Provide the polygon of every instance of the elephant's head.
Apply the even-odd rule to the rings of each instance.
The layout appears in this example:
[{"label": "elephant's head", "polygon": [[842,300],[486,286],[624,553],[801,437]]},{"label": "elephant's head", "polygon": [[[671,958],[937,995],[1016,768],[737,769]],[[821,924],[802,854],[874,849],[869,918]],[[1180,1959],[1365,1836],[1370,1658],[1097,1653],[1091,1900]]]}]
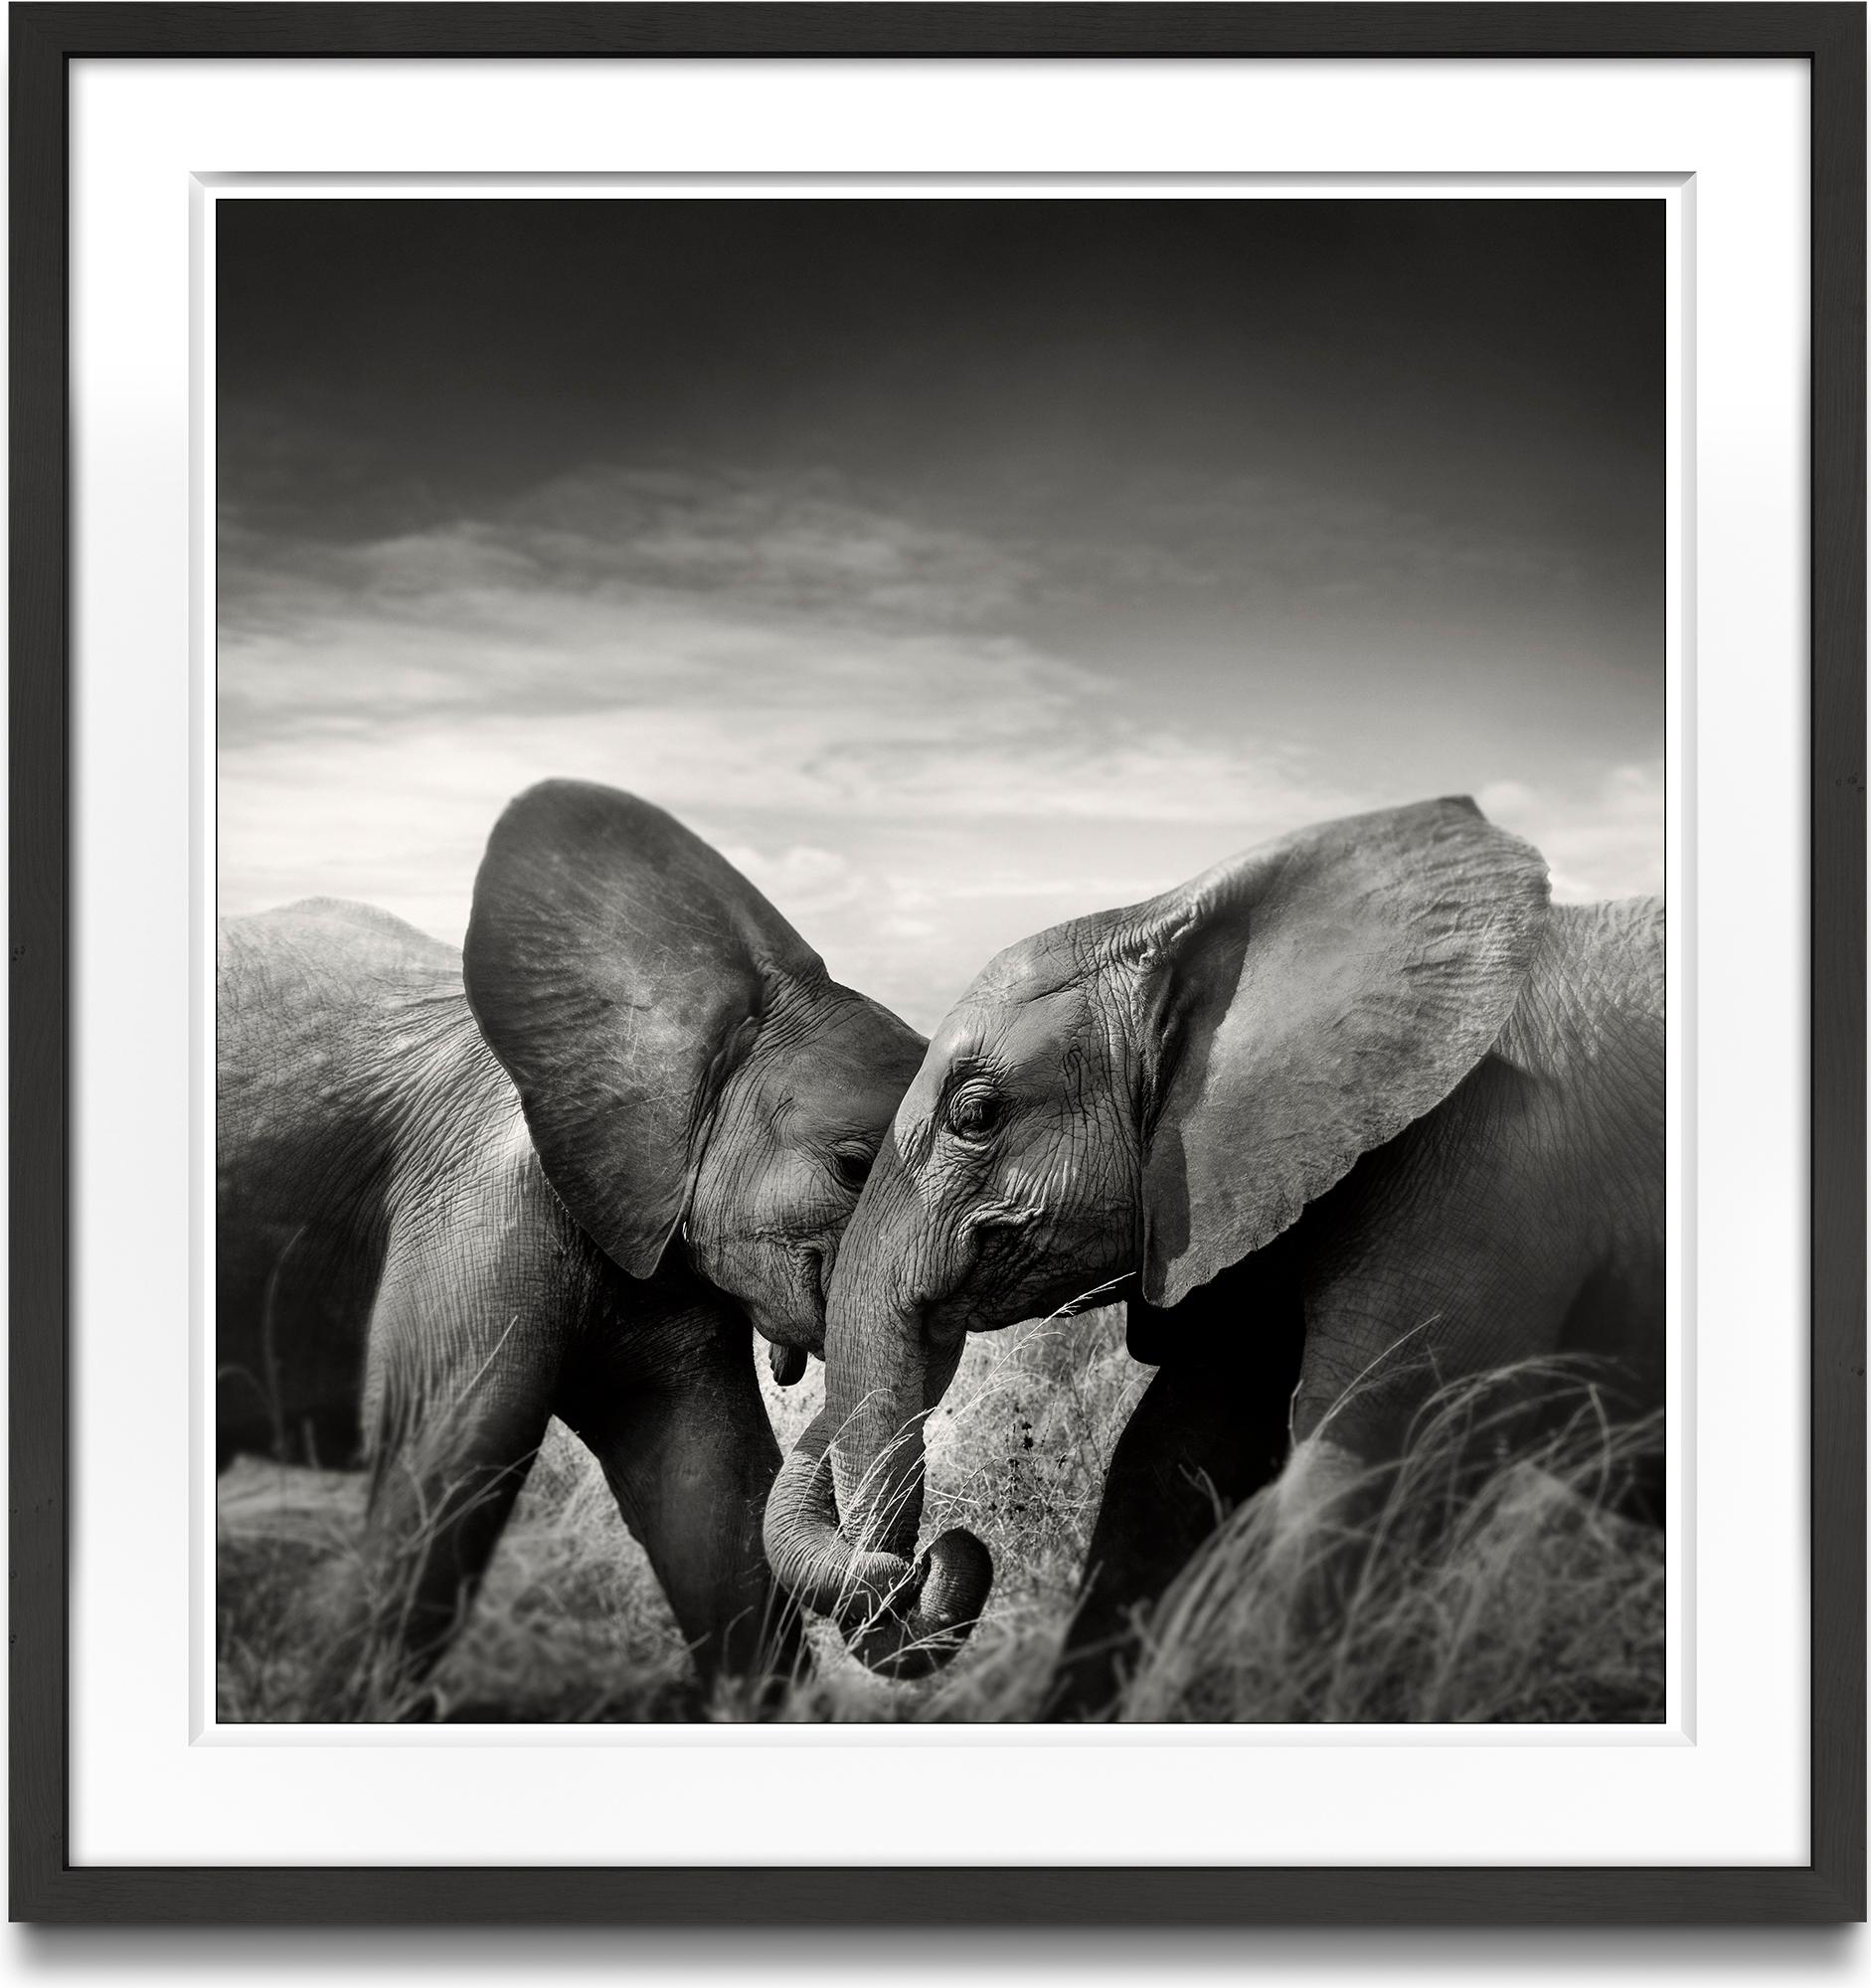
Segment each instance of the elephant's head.
[{"label": "elephant's head", "polygon": [[839,1616],[868,1662],[900,1673],[940,1660],[979,1611],[992,1567],[971,1535],[946,1534],[913,1567],[922,1500],[922,1423],[953,1374],[963,1335],[1056,1309],[1136,1275],[1145,1300],[1165,1308],[1276,1236],[1360,1157],[1439,1103],[1490,1049],[1512,1011],[1545,919],[1547,877],[1539,855],[1461,800],[1443,800],[1330,823],[1232,859],[1158,899],[1057,927],[997,955],[939,1027],[900,1107],[844,1242],[828,1308],[826,1414],[782,1469],[767,1507],[767,1548],[779,1580],[811,1605]]},{"label": "elephant's head", "polygon": [[555,779],[513,800],[494,829],[478,875],[463,960],[469,1000],[484,1038],[515,1083],[540,1165],[567,1209],[603,1251],[632,1276],[651,1277],[679,1230],[694,1270],[739,1300],[774,1349],[774,1374],[794,1380],[822,1341],[831,1261],[895,1105],[920,1060],[924,1041],[885,1008],[830,980],[820,959],[744,876],[657,806],[603,786]]}]

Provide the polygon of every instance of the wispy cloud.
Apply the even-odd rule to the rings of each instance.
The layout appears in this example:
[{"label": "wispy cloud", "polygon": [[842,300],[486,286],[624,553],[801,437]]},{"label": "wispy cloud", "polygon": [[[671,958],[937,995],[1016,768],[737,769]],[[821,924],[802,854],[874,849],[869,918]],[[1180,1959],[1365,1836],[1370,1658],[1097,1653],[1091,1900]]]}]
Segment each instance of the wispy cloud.
[{"label": "wispy cloud", "polygon": [[[222,535],[219,637],[221,881],[224,909],[245,909],[316,892],[368,898],[447,937],[459,936],[486,829],[511,794],[550,773],[604,779],[663,803],[722,845],[823,951],[833,969],[928,1026],[994,947],[1063,916],[1154,892],[1227,852],[1302,821],[1411,795],[1407,765],[1394,792],[1342,773],[1331,723],[1274,738],[1244,708],[1238,722],[1199,730],[1156,718],[1149,664],[1121,679],[1046,642],[1044,610],[1064,592],[1120,582],[1173,600],[1219,571],[1229,551],[1353,574],[1413,554],[1456,564],[1483,554],[1394,514],[1281,506],[1258,486],[1188,493],[1181,524],[1167,491],[1162,547],[1133,546],[1128,564],[1094,539],[1004,540],[868,500],[833,476],[663,467],[586,469],[488,511],[341,545],[230,517]],[[1499,781],[1495,801],[1549,850],[1567,893],[1640,888],[1661,841],[1644,778],[1596,768],[1565,791]]]}]

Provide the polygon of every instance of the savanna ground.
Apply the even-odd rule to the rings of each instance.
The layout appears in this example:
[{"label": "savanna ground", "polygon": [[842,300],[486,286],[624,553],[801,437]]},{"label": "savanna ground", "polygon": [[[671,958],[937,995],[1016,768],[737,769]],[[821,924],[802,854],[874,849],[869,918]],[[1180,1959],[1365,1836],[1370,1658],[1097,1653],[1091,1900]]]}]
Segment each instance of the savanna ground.
[{"label": "savanna ground", "polygon": [[[1664,1715],[1664,1565],[1661,1533],[1616,1516],[1606,1492],[1655,1430],[1609,1436],[1583,1387],[1568,1425],[1531,1456],[1502,1457],[1492,1436],[1503,1391],[1484,1384],[1446,1395],[1401,1465],[1388,1472],[1363,1571],[1330,1637],[1297,1633],[1291,1556],[1270,1556],[1259,1500],[1232,1514],[1161,1606],[1114,1716],[1128,1721],[1656,1722]],[[994,1552],[996,1590],[968,1646],[950,1668],[918,1685],[891,1685],[864,1671],[823,1622],[810,1627],[811,1666],[762,1716],[804,1721],[1017,1721],[1034,1718],[1070,1613],[1111,1447],[1150,1372],[1126,1357],[1120,1309],[973,1338],[945,1403],[932,1420],[926,1537],[951,1523],[974,1530]],[[441,1718],[557,1722],[749,1717],[749,1698],[725,1687],[700,1700],[672,1617],[590,1455],[555,1421],[465,1626],[430,1684]],[[364,1479],[242,1459],[221,1476],[218,1495],[218,1703],[224,1721],[289,1721],[306,1716],[320,1569],[357,1549]],[[807,1424],[822,1401],[822,1367],[784,1394],[765,1380],[782,1448]],[[409,1716],[407,1704],[384,1697],[370,1716]]]}]

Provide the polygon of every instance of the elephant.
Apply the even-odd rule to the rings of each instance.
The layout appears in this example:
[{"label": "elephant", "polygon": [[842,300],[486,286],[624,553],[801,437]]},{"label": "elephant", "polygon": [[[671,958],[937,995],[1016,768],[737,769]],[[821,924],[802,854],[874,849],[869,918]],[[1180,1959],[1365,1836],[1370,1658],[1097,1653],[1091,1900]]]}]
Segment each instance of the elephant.
[{"label": "elephant", "polygon": [[1657,1410],[1663,1389],[1664,1103],[1663,906],[1655,899],[1555,907],[1541,856],[1462,797],[1342,818],[1239,855],[1149,902],[1069,921],[999,952],[940,1024],[896,1115],[843,1243],[827,1309],[826,1407],[782,1467],[766,1512],[767,1553],[782,1587],[839,1622],[863,1660],[889,1675],[921,1675],[953,1654],[985,1602],[992,1560],[965,1530],[945,1532],[916,1561],[924,1482],[923,1423],[952,1378],[965,1335],[1123,1294],[1131,1353],[1156,1368],[1113,1452],[1051,1706],[1062,1717],[1109,1707],[1140,1617],[1230,1507],[1267,1488],[1289,1537],[1395,1457],[1436,1386],[1521,1362],[1578,1360],[1619,1417]]},{"label": "elephant", "polygon": [[658,806],[601,785],[550,779],[510,802],[487,841],[460,952],[365,905],[315,899],[220,923],[217,978],[218,1449],[369,1468],[366,1532],[317,1698],[356,1703],[361,1652],[406,1699],[433,1665],[461,1620],[553,1413],[592,1450],[658,1578],[703,1681],[783,1671],[796,1647],[797,1612],[774,1596],[761,1547],[761,1514],[780,1458],[755,1374],[753,1323],[785,1385],[822,1346],[828,1271],[890,1115],[922,1057],[924,1039],[878,1003],[831,980],[821,960],[746,877]]}]

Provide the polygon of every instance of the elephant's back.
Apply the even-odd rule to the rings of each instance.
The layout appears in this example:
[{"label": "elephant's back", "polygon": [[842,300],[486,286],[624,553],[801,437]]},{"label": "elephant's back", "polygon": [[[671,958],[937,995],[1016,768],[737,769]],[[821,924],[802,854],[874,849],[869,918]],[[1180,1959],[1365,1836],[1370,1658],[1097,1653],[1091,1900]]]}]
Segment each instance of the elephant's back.
[{"label": "elephant's back", "polygon": [[1582,905],[1554,907],[1550,918],[1559,968],[1593,996],[1634,1018],[1661,1022],[1664,1016],[1666,913],[1662,897],[1648,896]]},{"label": "elephant's back", "polygon": [[307,1004],[329,1009],[365,1004],[397,993],[442,985],[461,989],[460,953],[391,913],[361,903],[316,897],[256,912],[222,917],[217,926],[217,1020],[262,1009],[276,1016]]},{"label": "elephant's back", "polygon": [[361,1439],[358,1408],[366,1336],[402,1181],[435,1171],[449,1124],[484,1122],[488,1100],[511,1094],[480,1041],[465,1003],[458,953],[385,912],[340,901],[314,900],[219,923],[217,968],[217,1309],[218,1426],[221,1445],[355,1462]]},{"label": "elephant's back", "polygon": [[1496,1057],[1531,1079],[1530,1108],[1549,1124],[1549,1147],[1563,1151],[1619,1202],[1660,1203],[1666,1078],[1664,911],[1660,898],[1554,908],[1523,992],[1496,1048]]},{"label": "elephant's back", "polygon": [[367,1029],[414,1001],[462,999],[460,954],[391,914],[361,904],[315,898],[256,913],[221,918],[217,930],[217,1061],[265,1056],[281,1035],[324,1039]]},{"label": "elephant's back", "polygon": [[428,1069],[440,1074],[470,1062],[478,1043],[463,993],[458,953],[383,911],[338,901],[314,900],[221,922],[218,931],[216,1008],[217,1151],[224,1221],[236,1202],[257,1217],[285,1213],[297,1220],[311,1203],[322,1217],[330,1198],[360,1194],[381,1167],[407,1115],[404,1101]]},{"label": "elephant's back", "polygon": [[1598,1070],[1606,1081],[1661,1091],[1663,1037],[1666,1019],[1664,906],[1660,898],[1637,898],[1594,904],[1554,906],[1519,999],[1495,1053],[1532,1077],[1577,1084]]},{"label": "elephant's back", "polygon": [[1579,1301],[1568,1316],[1559,1351],[1616,1354],[1638,1381],[1643,1398],[1660,1397],[1665,1225],[1666,1056],[1665,920],[1660,898],[1555,908],[1547,939],[1503,1043],[1508,1059],[1536,1079],[1525,1094],[1550,1206],[1572,1209],[1585,1244]]}]

